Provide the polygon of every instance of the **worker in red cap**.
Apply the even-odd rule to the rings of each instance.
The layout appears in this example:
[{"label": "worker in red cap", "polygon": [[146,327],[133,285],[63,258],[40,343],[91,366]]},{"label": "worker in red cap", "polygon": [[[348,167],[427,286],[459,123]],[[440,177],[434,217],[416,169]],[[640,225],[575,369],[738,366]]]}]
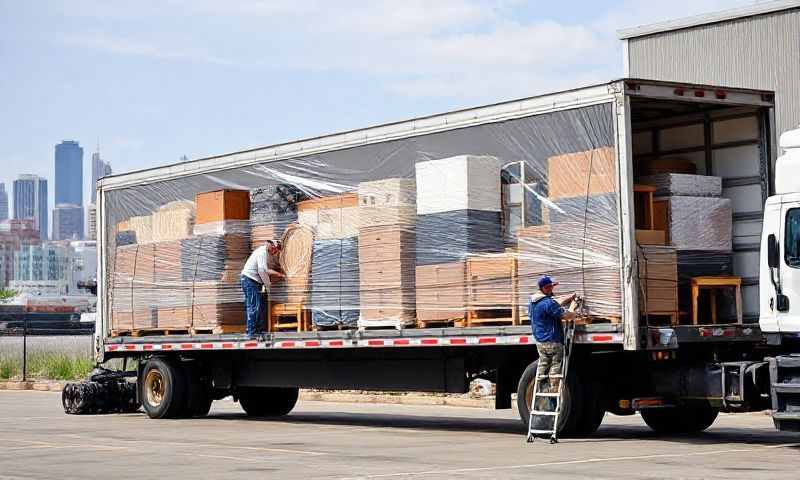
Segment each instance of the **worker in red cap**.
[{"label": "worker in red cap", "polygon": [[576,298],[575,293],[559,303],[553,297],[553,290],[558,283],[548,276],[544,276],[538,280],[539,292],[531,296],[528,308],[528,313],[539,356],[539,362],[537,372],[537,381],[549,376],[549,383],[551,391],[557,391],[559,382],[562,376],[562,369],[564,353],[563,327],[561,321],[575,318],[576,314],[564,308]]}]

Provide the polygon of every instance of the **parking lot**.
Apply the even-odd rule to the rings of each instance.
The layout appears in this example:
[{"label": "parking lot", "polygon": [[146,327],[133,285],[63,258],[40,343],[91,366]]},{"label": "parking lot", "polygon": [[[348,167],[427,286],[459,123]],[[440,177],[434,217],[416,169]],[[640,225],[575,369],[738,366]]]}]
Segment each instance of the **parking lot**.
[{"label": "parking lot", "polygon": [[774,431],[770,417],[761,414],[723,415],[709,431],[697,437],[656,437],[638,417],[607,417],[597,436],[587,439],[568,439],[555,446],[543,442],[527,445],[515,412],[451,407],[301,402],[291,415],[280,420],[250,419],[231,401],[216,402],[209,418],[189,420],[153,421],[140,414],[78,417],[62,414],[59,393],[30,391],[2,391],[0,399],[0,479],[35,478],[83,479],[90,478],[225,478],[291,478],[314,479],[375,478],[664,478],[797,478],[799,435]]}]

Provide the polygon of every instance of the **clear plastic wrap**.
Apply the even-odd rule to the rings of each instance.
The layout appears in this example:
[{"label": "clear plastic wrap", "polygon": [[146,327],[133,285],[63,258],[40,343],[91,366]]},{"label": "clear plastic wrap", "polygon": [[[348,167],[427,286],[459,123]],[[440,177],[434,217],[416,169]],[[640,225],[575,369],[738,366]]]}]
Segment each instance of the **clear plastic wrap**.
[{"label": "clear plastic wrap", "polygon": [[[201,175],[183,176],[107,191],[104,202],[107,237],[108,287],[112,330],[122,332],[135,329],[242,331],[245,319],[239,273],[249,254],[267,240],[284,240],[285,246],[277,265],[288,277],[271,285],[269,298],[278,312],[301,311],[315,328],[394,327],[442,325],[519,324],[526,321],[527,304],[540,276],[549,275],[561,282],[557,294],[576,292],[585,298],[586,314],[617,322],[621,316],[619,193],[612,110],[608,103],[293,158],[224,169]],[[268,323],[280,329],[280,317]]]}]

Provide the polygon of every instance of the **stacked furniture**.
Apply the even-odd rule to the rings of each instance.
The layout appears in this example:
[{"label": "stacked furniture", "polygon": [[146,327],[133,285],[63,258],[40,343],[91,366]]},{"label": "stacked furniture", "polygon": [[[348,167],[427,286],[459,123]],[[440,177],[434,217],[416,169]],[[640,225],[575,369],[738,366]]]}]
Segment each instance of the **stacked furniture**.
[{"label": "stacked furniture", "polygon": [[646,317],[647,325],[660,325],[665,319],[670,326],[679,324],[677,287],[678,283],[677,264],[677,252],[673,247],[661,246],[641,246],[638,250],[638,273],[640,285],[639,300],[639,306],[640,314]]},{"label": "stacked furniture", "polygon": [[295,186],[284,184],[277,184],[258,187],[250,190],[250,205],[249,220],[251,228],[252,249],[265,244],[266,240],[280,240],[289,224],[297,223],[297,203],[304,200],[308,199],[308,196]]},{"label": "stacked furniture", "polygon": [[[733,211],[731,199],[721,198],[722,184],[720,177],[678,173],[662,173],[640,178],[639,182],[655,186],[655,204],[656,218],[663,222],[666,230],[667,244],[676,249],[678,308],[685,320],[696,317],[692,296],[692,278],[719,275],[728,276],[732,274],[732,245]],[[723,318],[735,318],[738,314],[735,310],[717,312],[713,297],[707,302],[702,302],[709,315],[716,314]],[[726,302],[732,306],[736,302]]]},{"label": "stacked furniture", "polygon": [[[419,322],[446,321],[464,319],[468,308],[465,260],[469,253],[499,252],[503,250],[501,199],[501,162],[497,157],[462,155],[442,159],[425,161],[416,163],[417,209],[416,228],[416,300],[417,318]],[[436,281],[445,282],[440,293],[436,291]]]},{"label": "stacked furniture", "polygon": [[317,328],[356,327],[359,316],[360,301],[359,296],[360,283],[359,277],[358,238],[358,194],[345,194],[343,195],[303,201],[297,204],[298,220],[300,224],[313,228],[315,232],[310,277],[310,295],[307,307],[311,309],[313,325]]},{"label": "stacked furniture", "polygon": [[416,239],[416,182],[412,179],[397,178],[359,183],[358,189],[358,249],[361,310],[357,325],[363,328],[384,327],[403,328],[415,323],[415,271],[416,259],[414,250]]},{"label": "stacked furniture", "polygon": [[584,297],[585,313],[597,317],[603,317],[613,322],[622,318],[618,307],[621,303],[620,293],[616,172],[614,148],[606,147],[586,151],[548,157],[548,202],[544,202],[543,225],[520,229],[518,241],[518,255],[520,316],[527,319],[527,307],[530,296],[538,291],[537,280],[544,275],[550,275],[560,283],[557,292],[565,294],[575,292]]}]

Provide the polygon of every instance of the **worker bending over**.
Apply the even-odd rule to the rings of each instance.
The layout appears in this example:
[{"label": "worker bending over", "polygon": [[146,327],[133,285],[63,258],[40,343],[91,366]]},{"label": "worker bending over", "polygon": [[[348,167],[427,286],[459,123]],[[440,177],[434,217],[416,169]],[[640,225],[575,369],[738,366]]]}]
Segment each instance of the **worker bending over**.
[{"label": "worker bending over", "polygon": [[281,243],[267,239],[266,244],[254,250],[245,264],[241,274],[241,284],[245,298],[247,321],[247,336],[254,337],[264,332],[265,301],[261,293],[263,289],[267,294],[269,300],[269,289],[272,282],[284,278],[284,274],[279,271],[279,257],[282,247]]},{"label": "worker bending over", "polygon": [[528,308],[528,312],[539,356],[539,362],[537,372],[537,380],[542,377],[549,376],[551,392],[558,391],[559,378],[561,378],[564,353],[564,346],[563,329],[561,319],[570,320],[575,318],[576,314],[563,308],[574,300],[577,295],[573,294],[560,303],[553,298],[553,291],[558,282],[554,282],[549,276],[544,276],[538,280],[539,292],[531,296]]}]

